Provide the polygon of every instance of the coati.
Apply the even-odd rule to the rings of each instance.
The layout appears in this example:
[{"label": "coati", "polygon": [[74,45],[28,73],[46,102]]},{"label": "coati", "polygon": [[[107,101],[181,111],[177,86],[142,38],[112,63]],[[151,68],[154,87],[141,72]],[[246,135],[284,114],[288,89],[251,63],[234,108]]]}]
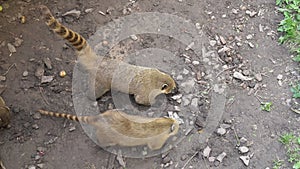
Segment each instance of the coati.
[{"label": "coati", "polygon": [[65,118],[71,120],[85,123],[93,126],[96,130],[96,136],[99,143],[102,147],[112,146],[116,145],[123,146],[131,146],[146,145],[152,150],[157,150],[161,148],[169,137],[175,135],[179,131],[179,126],[178,122],[174,119],[165,117],[157,118],[150,118],[139,116],[129,115],[119,110],[113,109],[115,110],[109,110],[105,112],[95,116],[77,116],[69,114],[60,113],[56,113],[43,110],[39,110],[40,114],[47,115],[57,117]]},{"label": "coati", "polygon": [[5,102],[1,96],[0,97],[0,128],[5,127],[7,127],[10,123],[11,116],[10,113],[10,109],[6,106]]},{"label": "coati", "polygon": [[66,27],[61,24],[54,18],[49,9],[45,6],[40,6],[42,14],[46,21],[46,23],[52,30],[70,43],[77,51],[78,59],[78,63],[79,63],[88,70],[92,71],[96,69],[95,88],[95,94],[96,98],[100,97],[108,91],[112,89],[118,91],[134,95],[135,101],[139,104],[146,105],[150,105],[155,103],[155,97],[161,94],[168,94],[176,88],[176,84],[171,76],[156,69],[132,65],[119,60],[113,59],[106,57],[102,57],[101,62],[97,64],[95,64],[99,58],[85,39],[79,34]]}]

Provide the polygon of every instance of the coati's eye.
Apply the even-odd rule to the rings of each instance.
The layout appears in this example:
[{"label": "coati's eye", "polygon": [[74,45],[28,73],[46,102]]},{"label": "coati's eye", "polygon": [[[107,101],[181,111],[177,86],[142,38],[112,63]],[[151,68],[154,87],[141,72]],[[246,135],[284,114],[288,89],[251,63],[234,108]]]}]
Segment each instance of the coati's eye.
[{"label": "coati's eye", "polygon": [[161,90],[163,90],[167,89],[168,85],[169,84],[163,84],[161,88]]}]

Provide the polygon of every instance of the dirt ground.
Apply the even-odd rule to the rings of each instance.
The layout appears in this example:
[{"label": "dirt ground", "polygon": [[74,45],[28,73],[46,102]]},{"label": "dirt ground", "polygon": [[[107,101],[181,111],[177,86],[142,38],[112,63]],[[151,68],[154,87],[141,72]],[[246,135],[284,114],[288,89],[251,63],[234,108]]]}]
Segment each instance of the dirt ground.
[{"label": "dirt ground", "polygon": [[[287,48],[278,44],[277,24],[283,18],[276,10],[275,1],[267,0],[254,1],[246,0],[219,1],[215,0],[147,0],[128,1],[124,0],[98,1],[70,0],[64,1],[10,0],[2,1],[3,10],[0,14],[0,93],[10,108],[12,113],[11,126],[0,130],[0,158],[7,169],[62,168],[85,168],[89,169],[100,168],[126,168],[130,169],[147,168],[224,168],[232,169],[253,168],[258,169],[273,168],[273,160],[286,159],[284,147],[277,141],[280,135],[287,132],[300,133],[300,115],[289,110],[298,101],[291,98],[290,85],[299,80],[298,65],[292,61]],[[135,58],[142,56],[146,59],[137,59],[135,64],[158,68],[171,74],[179,85],[179,92],[182,96],[182,104],[167,95],[167,103],[161,103],[162,110],[169,111],[175,106],[181,106],[181,112],[178,113],[185,123],[181,125],[181,132],[172,140],[177,144],[167,143],[162,154],[155,152],[155,156],[144,158],[131,158],[123,154],[123,158],[103,149],[92,141],[80,124],[61,119],[39,116],[36,111],[41,108],[48,110],[75,114],[76,106],[72,97],[72,80],[76,57],[75,50],[47,28],[36,7],[40,4],[46,5],[61,22],[81,34],[95,44],[110,40],[97,35],[102,27],[123,17],[145,12],[155,12],[171,14],[187,20],[194,25],[199,34],[203,34],[203,49],[187,45],[167,36],[157,36],[153,33],[130,37],[116,45],[109,53],[113,57],[125,57],[141,49]],[[162,61],[161,56],[145,57],[149,51],[141,50],[148,48],[162,48],[174,53],[171,58],[168,52]],[[104,98],[98,101],[100,111],[107,110],[113,102],[109,92]],[[53,80],[42,84],[36,70],[43,70],[43,76],[53,76]],[[261,102],[272,102],[271,112],[267,112],[260,109]],[[79,16],[63,14],[74,9],[81,12]],[[250,157],[250,162],[247,167],[239,157]],[[68,75],[63,78],[59,77],[60,70],[65,70]],[[215,60],[208,60],[203,53],[209,53]],[[49,58],[52,68],[45,64],[45,58]],[[170,33],[177,28],[175,26],[166,28]],[[8,48],[8,44],[15,46],[16,52]],[[204,149],[208,146],[211,150],[208,156]],[[287,162],[282,168],[293,168]],[[25,23],[21,23],[20,16],[25,16]],[[194,98],[196,101],[196,110],[192,107]],[[241,147],[250,149],[241,153]],[[147,109],[148,113],[161,108],[154,109]],[[197,50],[202,51],[202,55],[197,55]],[[191,78],[196,80],[196,83],[189,82]]]}]

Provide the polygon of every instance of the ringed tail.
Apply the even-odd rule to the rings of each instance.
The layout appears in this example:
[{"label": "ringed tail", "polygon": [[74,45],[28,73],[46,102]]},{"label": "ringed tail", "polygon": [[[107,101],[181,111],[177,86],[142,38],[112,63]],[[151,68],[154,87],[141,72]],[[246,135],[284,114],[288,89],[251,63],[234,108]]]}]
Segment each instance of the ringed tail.
[{"label": "ringed tail", "polygon": [[57,21],[51,13],[49,9],[45,6],[44,5],[40,5],[40,8],[42,12],[42,14],[46,21],[46,24],[56,33],[66,40],[72,44],[77,51],[81,51],[83,49],[88,45],[85,39],[79,34],[68,28],[67,28]]},{"label": "ringed tail", "polygon": [[89,116],[78,116],[64,113],[60,113],[54,112],[43,110],[38,110],[38,111],[40,114],[54,117],[63,118],[74,121],[86,123],[89,123]]}]

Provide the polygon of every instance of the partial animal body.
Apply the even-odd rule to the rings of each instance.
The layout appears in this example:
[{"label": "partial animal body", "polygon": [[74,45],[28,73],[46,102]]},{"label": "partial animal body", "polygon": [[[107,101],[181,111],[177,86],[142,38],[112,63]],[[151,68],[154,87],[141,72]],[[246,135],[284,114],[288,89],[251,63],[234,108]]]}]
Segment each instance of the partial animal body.
[{"label": "partial animal body", "polygon": [[73,45],[77,52],[78,58],[78,62],[87,70],[96,72],[95,85],[95,94],[96,98],[100,97],[108,91],[112,89],[118,91],[130,94],[133,94],[136,102],[143,105],[150,105],[155,103],[155,99],[157,95],[163,94],[167,94],[176,88],[176,84],[171,76],[158,70],[158,69],[137,66],[122,62],[122,61],[105,57],[101,57],[101,62],[97,64],[99,57],[92,49],[85,39],[79,34],[67,28],[58,22],[53,16],[48,8],[42,5],[41,8],[43,15],[46,20],[46,24],[56,33]]},{"label": "partial animal body", "polygon": [[57,117],[65,118],[71,120],[85,123],[93,126],[96,130],[96,136],[99,143],[102,147],[112,146],[116,145],[123,146],[133,146],[146,145],[152,150],[157,150],[161,148],[165,143],[170,136],[176,135],[179,129],[179,125],[177,121],[171,118],[150,118],[139,116],[129,115],[119,110],[109,110],[105,112],[95,116],[77,116],[68,114],[60,113],[56,113],[43,110],[39,110],[40,114],[47,115]]},{"label": "partial animal body", "polygon": [[5,102],[1,96],[0,97],[0,128],[5,127],[7,127],[10,123],[11,116],[10,111],[10,109],[6,106]]}]

